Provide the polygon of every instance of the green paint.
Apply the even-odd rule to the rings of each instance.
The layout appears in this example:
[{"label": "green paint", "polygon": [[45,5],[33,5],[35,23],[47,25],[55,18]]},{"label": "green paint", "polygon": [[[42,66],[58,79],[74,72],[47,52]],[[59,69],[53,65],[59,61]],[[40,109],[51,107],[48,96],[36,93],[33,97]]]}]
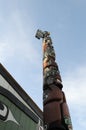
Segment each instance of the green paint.
[{"label": "green paint", "polygon": [[0,101],[1,101],[8,106],[8,107],[11,111],[14,117],[19,124],[19,125],[14,122],[9,120],[10,121],[4,122],[0,120],[0,130],[36,130],[37,124],[29,117],[22,111],[16,106],[5,97],[1,95],[0,96]]},{"label": "green paint", "polygon": [[71,119],[70,117],[64,117],[65,123],[65,124],[70,125],[72,124]]}]

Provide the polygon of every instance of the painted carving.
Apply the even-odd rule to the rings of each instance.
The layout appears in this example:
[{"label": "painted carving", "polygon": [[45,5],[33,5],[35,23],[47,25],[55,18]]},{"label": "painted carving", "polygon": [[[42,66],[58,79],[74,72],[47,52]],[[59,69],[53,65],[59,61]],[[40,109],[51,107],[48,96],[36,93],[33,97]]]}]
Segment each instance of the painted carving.
[{"label": "painted carving", "polygon": [[2,102],[0,100],[0,119],[5,122],[10,121],[11,121],[17,124],[18,126],[19,124],[14,117],[11,111],[7,106],[8,105],[6,105]]},{"label": "painted carving", "polygon": [[42,125],[41,127],[41,124],[40,119],[37,126],[37,130],[44,130],[43,127]]}]

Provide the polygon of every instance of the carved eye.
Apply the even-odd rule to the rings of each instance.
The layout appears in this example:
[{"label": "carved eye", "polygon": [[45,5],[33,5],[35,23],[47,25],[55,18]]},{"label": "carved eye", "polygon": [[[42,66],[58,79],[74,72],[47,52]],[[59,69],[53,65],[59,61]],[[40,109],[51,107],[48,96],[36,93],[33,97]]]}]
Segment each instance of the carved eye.
[{"label": "carved eye", "polygon": [[4,121],[7,119],[8,114],[9,110],[8,110],[7,106],[0,101],[0,119]]},{"label": "carved eye", "polygon": [[3,110],[4,108],[3,104],[0,102],[0,109]]}]

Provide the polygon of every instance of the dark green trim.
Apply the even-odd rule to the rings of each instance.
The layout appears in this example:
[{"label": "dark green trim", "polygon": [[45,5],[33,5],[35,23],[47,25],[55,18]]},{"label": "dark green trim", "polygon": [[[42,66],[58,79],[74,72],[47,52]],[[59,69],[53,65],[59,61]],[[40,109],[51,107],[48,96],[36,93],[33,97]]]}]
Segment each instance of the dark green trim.
[{"label": "dark green trim", "polygon": [[10,74],[2,65],[0,62],[0,73],[5,79],[12,87],[22,98],[32,109],[41,119],[42,121],[43,119],[43,113],[40,109],[35,103],[29,96],[22,88]]},{"label": "dark green trim", "polygon": [[38,123],[39,119],[31,110],[28,109],[30,108],[28,108],[14,96],[12,93],[5,89],[1,86],[0,87],[0,94],[6,97],[7,98],[20,109],[26,114],[28,115],[26,116],[28,116],[34,121],[37,123]]}]

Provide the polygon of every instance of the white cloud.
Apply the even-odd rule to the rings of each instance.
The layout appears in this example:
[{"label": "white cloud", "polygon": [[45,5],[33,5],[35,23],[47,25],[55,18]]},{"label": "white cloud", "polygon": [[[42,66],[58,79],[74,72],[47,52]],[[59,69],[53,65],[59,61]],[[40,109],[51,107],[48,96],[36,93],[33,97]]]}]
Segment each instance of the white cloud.
[{"label": "white cloud", "polygon": [[7,59],[8,56],[9,58],[13,56],[14,51],[12,47],[11,47],[9,43],[7,43],[3,42],[5,43],[0,43],[0,61],[3,62]]},{"label": "white cloud", "polygon": [[2,43],[0,43],[0,61],[3,62],[5,62],[8,58],[8,60],[15,59],[19,59],[25,62],[25,60],[29,60],[27,61],[31,64],[35,64],[38,65],[38,63],[37,63],[39,60],[40,56],[38,52],[34,47],[34,45],[29,44],[32,43],[28,41],[28,44],[27,42],[25,43],[20,41],[21,43],[20,45],[18,42],[16,43],[13,42],[12,44],[9,39],[9,44],[8,42],[4,43],[6,42]]},{"label": "white cloud", "polygon": [[64,78],[63,81],[64,79],[64,84],[63,82],[64,86],[64,90],[66,93],[68,97],[69,102],[74,103],[72,104],[86,105],[86,99],[85,101],[86,97],[86,67],[84,66],[82,67],[80,67],[74,70],[74,69],[67,73]]},{"label": "white cloud", "polygon": [[30,38],[31,34],[29,33],[32,33],[32,29],[31,24],[32,26],[31,20],[28,21],[28,25],[26,29],[25,21],[24,20],[25,16],[23,15],[17,10],[18,11],[12,12],[11,12],[7,20],[5,18],[4,21],[6,21],[5,25],[5,29],[3,24],[3,28],[2,39],[0,41],[0,61],[3,62],[8,61],[6,60],[17,59],[22,60],[24,63],[27,59],[29,63],[38,65],[38,61],[40,57],[40,56],[37,50],[36,45],[35,47],[33,42],[32,44],[32,38],[35,36],[31,37]]},{"label": "white cloud", "polygon": [[73,127],[78,130],[82,127],[82,128],[86,129],[86,119],[85,121],[86,117],[86,66],[82,66],[80,67],[79,67],[76,69],[73,68],[73,70],[71,70],[65,74],[64,79],[63,77],[64,90],[67,100],[71,113],[72,118],[73,122]]}]

